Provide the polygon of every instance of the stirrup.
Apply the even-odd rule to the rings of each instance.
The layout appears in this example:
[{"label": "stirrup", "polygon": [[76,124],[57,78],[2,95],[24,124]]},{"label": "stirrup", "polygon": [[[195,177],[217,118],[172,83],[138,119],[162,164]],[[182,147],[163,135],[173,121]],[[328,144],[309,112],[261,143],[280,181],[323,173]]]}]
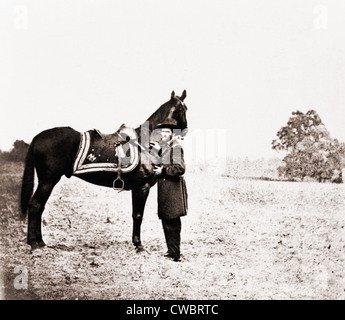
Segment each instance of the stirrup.
[{"label": "stirrup", "polygon": [[119,177],[117,177],[113,182],[113,189],[116,190],[120,190],[117,192],[119,192],[123,191],[124,187],[124,181]]}]

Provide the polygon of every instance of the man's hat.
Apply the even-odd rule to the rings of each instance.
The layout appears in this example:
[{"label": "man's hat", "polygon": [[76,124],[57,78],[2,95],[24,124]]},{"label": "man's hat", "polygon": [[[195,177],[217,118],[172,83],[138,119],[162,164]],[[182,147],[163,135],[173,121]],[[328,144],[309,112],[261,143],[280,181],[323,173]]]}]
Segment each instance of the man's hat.
[{"label": "man's hat", "polygon": [[160,123],[155,127],[158,128],[164,128],[177,129],[179,128],[176,120],[172,118],[168,118],[166,119],[161,123]]}]

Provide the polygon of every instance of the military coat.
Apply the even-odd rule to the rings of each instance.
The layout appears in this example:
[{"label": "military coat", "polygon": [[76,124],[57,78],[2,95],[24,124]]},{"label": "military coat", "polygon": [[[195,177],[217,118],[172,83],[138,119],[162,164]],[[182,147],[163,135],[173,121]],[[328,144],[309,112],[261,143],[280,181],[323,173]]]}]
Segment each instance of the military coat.
[{"label": "military coat", "polygon": [[172,145],[165,144],[161,144],[161,159],[162,173],[158,178],[158,215],[160,219],[171,219],[180,217],[186,215],[188,210],[188,195],[185,180],[183,176],[185,172],[185,164],[182,146],[177,142],[173,142]]}]

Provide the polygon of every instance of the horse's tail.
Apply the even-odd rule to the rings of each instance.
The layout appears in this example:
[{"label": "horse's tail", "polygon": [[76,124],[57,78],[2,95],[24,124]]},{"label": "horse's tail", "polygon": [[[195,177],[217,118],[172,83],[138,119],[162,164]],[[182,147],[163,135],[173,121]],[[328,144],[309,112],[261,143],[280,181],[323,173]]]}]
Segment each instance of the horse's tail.
[{"label": "horse's tail", "polygon": [[35,166],[34,161],[34,153],[33,151],[34,147],[34,143],[32,142],[29,147],[26,157],[25,162],[25,167],[22,181],[21,198],[21,219],[25,219],[27,213],[29,201],[30,201],[33,192],[34,184],[34,170]]}]

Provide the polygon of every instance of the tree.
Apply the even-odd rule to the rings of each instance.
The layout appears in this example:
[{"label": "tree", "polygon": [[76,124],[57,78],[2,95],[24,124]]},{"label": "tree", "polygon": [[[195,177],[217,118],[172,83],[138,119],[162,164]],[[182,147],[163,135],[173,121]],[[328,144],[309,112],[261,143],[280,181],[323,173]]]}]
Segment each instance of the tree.
[{"label": "tree", "polygon": [[272,148],[276,150],[284,150],[288,154],[283,158],[284,165],[278,168],[279,174],[287,177],[291,180],[298,178],[302,180],[306,177],[316,178],[319,182],[327,180],[333,180],[336,182],[342,182],[341,172],[344,165],[345,148],[345,144],[340,142],[336,139],[332,139],[328,131],[322,122],[320,117],[315,110],[310,110],[305,114],[299,111],[293,112],[286,126],[282,127],[277,133],[278,139],[272,140]]}]

